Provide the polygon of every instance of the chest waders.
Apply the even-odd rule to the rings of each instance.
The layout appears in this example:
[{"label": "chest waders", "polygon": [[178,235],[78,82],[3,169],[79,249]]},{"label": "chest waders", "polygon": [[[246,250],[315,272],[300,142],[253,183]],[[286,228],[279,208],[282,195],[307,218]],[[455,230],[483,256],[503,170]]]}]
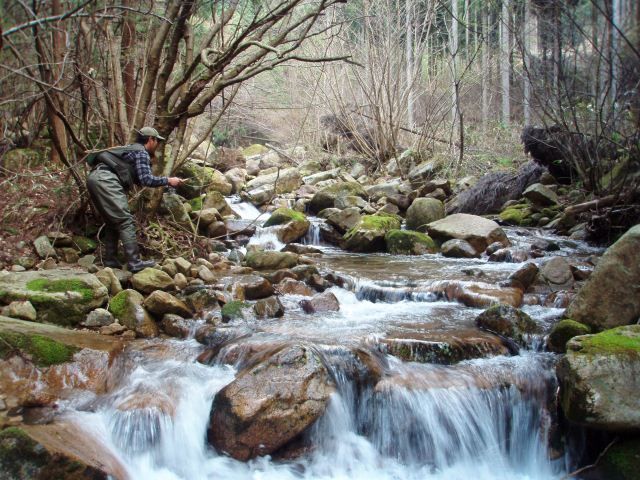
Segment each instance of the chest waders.
[{"label": "chest waders", "polygon": [[103,265],[114,268],[122,268],[117,256],[118,248],[118,239],[122,242],[129,272],[136,272],[148,267],[155,266],[155,261],[141,261],[136,235],[136,225],[128,204],[127,192],[135,182],[135,167],[124,154],[131,151],[144,150],[144,146],[137,144],[121,147],[97,154],[87,160],[93,168],[87,177],[87,188],[93,203],[105,222],[104,249]]}]

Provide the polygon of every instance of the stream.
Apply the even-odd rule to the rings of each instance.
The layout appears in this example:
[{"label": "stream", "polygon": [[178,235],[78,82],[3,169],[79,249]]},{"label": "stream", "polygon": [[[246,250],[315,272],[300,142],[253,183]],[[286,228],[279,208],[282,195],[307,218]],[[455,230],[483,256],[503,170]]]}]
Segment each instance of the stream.
[{"label": "stream", "polygon": [[[513,356],[502,355],[465,360],[451,365],[403,361],[380,348],[390,339],[426,342],[434,335],[452,335],[474,328],[474,319],[484,309],[468,307],[433,293],[435,281],[470,281],[470,273],[493,285],[523,265],[516,263],[496,263],[481,259],[451,259],[437,254],[410,257],[381,254],[354,254],[321,244],[317,219],[304,243],[318,245],[324,254],[317,261],[319,270],[333,273],[344,280],[344,288],[335,286],[330,289],[340,301],[340,312],[305,314],[297,303],[302,297],[287,294],[281,298],[287,312],[283,318],[256,321],[249,319],[224,327],[248,330],[248,336],[231,347],[287,340],[313,345],[330,371],[337,388],[323,417],[305,434],[309,448],[293,459],[262,457],[243,463],[214,450],[207,442],[207,427],[214,394],[234,379],[238,363],[227,365],[228,352],[224,348],[211,366],[195,361],[205,348],[194,340],[148,340],[135,343],[126,351],[119,367],[124,372],[105,396],[72,398],[66,405],[66,418],[101,442],[123,464],[132,480],[204,479],[405,479],[543,480],[563,478],[572,466],[567,454],[554,452],[549,443],[555,413],[553,401],[557,387],[554,370],[556,355],[541,350],[542,338],[532,339],[530,347]],[[353,369],[348,368],[350,350],[356,348],[366,351],[384,365],[385,375],[374,385],[363,387],[352,378]],[[599,253],[588,245],[543,235],[560,247],[554,254],[583,258]],[[552,306],[533,305],[521,307],[547,330],[563,310]],[[525,229],[505,229],[515,248],[526,248],[543,233]],[[259,229],[251,242],[273,244],[273,237]]]}]

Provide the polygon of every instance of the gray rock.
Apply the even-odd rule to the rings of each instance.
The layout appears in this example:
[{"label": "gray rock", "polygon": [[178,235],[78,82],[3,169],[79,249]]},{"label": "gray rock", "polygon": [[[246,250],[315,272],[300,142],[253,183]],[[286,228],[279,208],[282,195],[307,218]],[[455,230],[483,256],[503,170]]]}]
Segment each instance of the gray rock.
[{"label": "gray rock", "polygon": [[528,315],[522,311],[509,305],[496,305],[486,310],[475,319],[475,324],[480,328],[513,340],[521,346],[526,346],[530,344],[529,336],[533,334],[540,334],[542,331],[541,327]]},{"label": "gray rock", "polygon": [[571,421],[588,427],[620,433],[640,431],[640,365],[640,324],[614,328],[596,335],[587,335],[575,337],[567,343],[567,353],[560,361],[557,367],[557,373],[561,389],[560,403],[566,416]]},{"label": "gray rock", "polygon": [[0,315],[30,321],[37,321],[37,314],[36,310],[33,306],[30,301],[13,301],[8,305],[3,307],[0,311]]},{"label": "gray rock", "polygon": [[572,270],[570,264],[563,257],[555,257],[543,264],[540,270],[540,277],[554,289],[565,289],[573,285],[574,281]]},{"label": "gray rock", "polygon": [[148,311],[159,316],[170,314],[180,315],[182,317],[191,317],[193,312],[191,310],[185,303],[169,293],[159,290],[153,292],[144,300],[143,305]]},{"label": "gray rock", "polygon": [[89,312],[85,321],[81,324],[87,327],[100,327],[109,325],[114,322],[114,318],[112,314],[107,310],[103,308],[99,308]]},{"label": "gray rock", "polygon": [[99,281],[107,288],[110,295],[115,295],[124,289],[122,287],[120,281],[112,269],[108,267],[100,270],[95,274]]},{"label": "gray rock", "polygon": [[172,337],[185,339],[189,337],[195,324],[194,320],[187,320],[178,315],[169,313],[164,315],[161,324],[162,330],[168,335]]},{"label": "gray rock", "polygon": [[556,205],[559,203],[558,198],[556,193],[548,187],[540,183],[536,183],[531,185],[523,192],[523,196],[537,206],[544,207]]},{"label": "gray rock", "polygon": [[134,288],[143,293],[149,294],[156,290],[173,290],[175,286],[172,277],[165,272],[154,268],[147,268],[133,275],[131,281]]},{"label": "gray rock", "polygon": [[143,306],[144,298],[140,293],[134,290],[127,289],[121,292],[111,299],[109,306],[109,311],[119,320],[121,324],[134,331],[141,337],[154,337],[158,335],[159,331],[155,322]]},{"label": "gray rock", "polygon": [[306,313],[314,313],[335,311],[339,311],[340,308],[338,300],[334,294],[330,292],[325,292],[320,294],[319,294],[310,299],[301,300],[300,304]]},{"label": "gray rock", "polygon": [[40,236],[33,241],[34,247],[37,253],[40,258],[45,259],[49,257],[57,258],[57,254],[55,250],[51,244],[49,238],[46,236]]},{"label": "gray rock", "polygon": [[95,261],[96,259],[95,255],[90,254],[82,256],[78,259],[77,264],[84,268],[88,269],[94,266]]},{"label": "gray rock", "polygon": [[446,257],[461,258],[476,258],[480,256],[471,244],[464,240],[457,239],[453,239],[445,242],[441,245],[441,251],[442,255]]},{"label": "gray rock", "polygon": [[567,317],[598,329],[602,329],[634,323],[640,318],[640,263],[637,258],[640,250],[640,225],[636,225],[630,229],[613,245],[603,255],[589,278],[569,306],[565,314]]},{"label": "gray rock", "polygon": [[426,232],[427,230],[427,225],[433,222],[444,218],[445,214],[444,204],[439,200],[431,198],[416,198],[407,210],[406,215],[407,228],[411,230]]},{"label": "gray rock", "polygon": [[248,191],[251,191],[267,187],[272,188],[275,184],[275,193],[278,194],[290,193],[299,188],[302,184],[302,178],[298,169],[296,168],[288,168],[265,175],[261,175],[252,180],[247,183],[246,187]]},{"label": "gray rock", "polygon": [[457,213],[431,223],[427,225],[427,231],[432,238],[443,242],[447,240],[455,238],[465,240],[471,244],[478,253],[483,252],[487,246],[494,242],[499,241],[505,246],[509,246],[510,244],[503,230],[496,222],[479,216],[467,214]]},{"label": "gray rock", "polygon": [[[337,210],[325,217],[328,224],[334,226],[339,232],[344,233],[358,224],[361,218],[360,209],[356,207],[351,207],[341,210]],[[326,209],[330,211],[335,209]],[[359,196],[354,198],[360,198]]]},{"label": "gray rock", "polygon": [[248,266],[257,270],[274,270],[291,268],[297,265],[299,261],[299,256],[296,254],[288,252],[262,251],[258,250],[248,251],[245,260],[245,264]]}]

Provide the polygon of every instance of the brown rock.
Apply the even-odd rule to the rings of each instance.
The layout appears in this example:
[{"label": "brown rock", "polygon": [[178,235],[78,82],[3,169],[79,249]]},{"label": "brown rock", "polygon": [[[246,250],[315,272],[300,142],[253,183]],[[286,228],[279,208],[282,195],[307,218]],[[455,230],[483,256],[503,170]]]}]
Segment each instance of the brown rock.
[{"label": "brown rock", "polygon": [[259,300],[254,306],[254,311],[258,318],[269,318],[282,317],[284,314],[284,307],[277,296],[272,296],[265,299]]},{"label": "brown rock", "polygon": [[158,290],[153,292],[144,300],[143,305],[149,312],[161,316],[168,314],[173,314],[188,318],[192,316],[192,311],[185,303],[169,293]]},{"label": "brown rock", "polygon": [[334,294],[330,292],[324,292],[308,300],[302,300],[300,304],[306,313],[313,313],[333,311],[339,311],[339,304],[338,300]]},{"label": "brown rock", "polygon": [[308,286],[303,282],[290,278],[286,278],[276,286],[277,292],[283,295],[297,295],[308,296],[310,297],[314,295],[314,291]]}]

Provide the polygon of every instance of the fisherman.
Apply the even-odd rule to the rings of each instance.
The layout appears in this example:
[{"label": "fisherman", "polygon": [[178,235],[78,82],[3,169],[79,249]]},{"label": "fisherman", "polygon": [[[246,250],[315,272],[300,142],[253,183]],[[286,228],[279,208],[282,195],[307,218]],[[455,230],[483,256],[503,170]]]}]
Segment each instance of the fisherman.
[{"label": "fisherman", "polygon": [[136,272],[155,265],[155,261],[149,260],[145,261],[140,258],[139,248],[136,236],[136,226],[128,204],[127,193],[133,184],[149,187],[178,186],[185,180],[177,177],[154,176],[151,171],[150,163],[160,142],[165,140],[154,127],[145,127],[137,131],[137,137],[134,144],[107,150],[90,156],[87,161],[93,167],[87,178],[87,186],[91,199],[105,222],[103,266],[107,267],[122,268],[117,258],[118,240],[122,242],[129,272]]}]

